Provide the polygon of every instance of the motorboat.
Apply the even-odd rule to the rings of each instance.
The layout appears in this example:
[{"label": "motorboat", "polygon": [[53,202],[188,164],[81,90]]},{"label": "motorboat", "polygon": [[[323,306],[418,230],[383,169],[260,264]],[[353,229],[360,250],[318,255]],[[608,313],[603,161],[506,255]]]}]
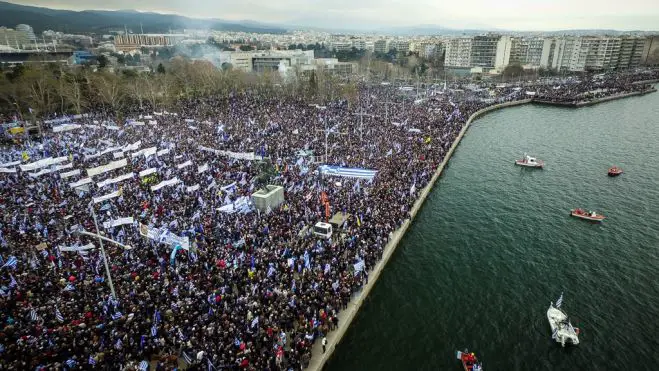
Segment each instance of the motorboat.
[{"label": "motorboat", "polygon": [[619,175],[623,173],[623,171],[621,168],[614,166],[608,169],[608,176],[614,177]]},{"label": "motorboat", "polygon": [[593,211],[587,211],[583,209],[579,208],[575,209],[571,209],[571,215],[572,216],[586,220],[592,221],[599,222],[603,221],[606,217]]},{"label": "motorboat", "polygon": [[466,348],[464,351],[457,351],[457,357],[462,363],[463,367],[465,371],[483,371],[482,364],[478,360],[474,353],[470,353]]},{"label": "motorboat", "polygon": [[552,332],[552,339],[561,344],[564,348],[566,344],[579,345],[579,340],[578,336],[580,332],[579,328],[576,328],[572,326],[566,313],[562,310],[560,308],[563,302],[563,293],[562,293],[555,305],[552,301],[547,311],[547,316]]},{"label": "motorboat", "polygon": [[518,160],[515,161],[515,164],[519,166],[534,168],[543,168],[544,164],[544,162],[533,157],[526,155],[525,155],[524,159]]}]

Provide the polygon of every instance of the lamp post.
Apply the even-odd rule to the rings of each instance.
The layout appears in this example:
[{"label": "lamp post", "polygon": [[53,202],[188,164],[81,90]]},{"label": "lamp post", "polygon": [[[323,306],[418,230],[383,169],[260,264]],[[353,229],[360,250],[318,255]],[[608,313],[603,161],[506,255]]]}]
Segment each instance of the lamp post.
[{"label": "lamp post", "polygon": [[106,273],[111,292],[112,297],[116,299],[116,294],[112,280],[111,275],[108,264],[108,259],[104,247],[103,242],[104,240],[111,243],[115,244],[127,250],[131,250],[132,247],[122,244],[114,240],[105,237],[100,235],[96,214],[93,207],[93,203],[90,203],[90,210],[92,214],[96,230],[97,233],[92,233],[82,230],[76,230],[76,233],[93,237],[97,237],[100,247]]}]

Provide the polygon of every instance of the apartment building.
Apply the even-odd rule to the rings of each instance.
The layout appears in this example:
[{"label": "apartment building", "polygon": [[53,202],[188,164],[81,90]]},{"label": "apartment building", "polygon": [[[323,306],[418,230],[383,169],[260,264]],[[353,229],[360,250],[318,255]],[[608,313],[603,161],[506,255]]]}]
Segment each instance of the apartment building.
[{"label": "apartment building", "polygon": [[380,40],[376,40],[373,44],[373,48],[374,52],[381,53],[387,53],[389,50],[387,40],[381,39]]},{"label": "apartment building", "polygon": [[445,66],[455,68],[468,68],[472,67],[471,61],[472,49],[472,37],[461,37],[459,38],[453,38],[448,40],[446,44],[445,59]]}]

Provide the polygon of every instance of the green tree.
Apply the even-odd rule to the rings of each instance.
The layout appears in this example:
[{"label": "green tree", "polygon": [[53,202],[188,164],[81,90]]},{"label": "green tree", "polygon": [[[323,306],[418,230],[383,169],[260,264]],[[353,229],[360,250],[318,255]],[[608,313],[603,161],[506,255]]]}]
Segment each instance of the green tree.
[{"label": "green tree", "polygon": [[98,67],[101,69],[106,67],[107,66],[109,62],[107,57],[104,55],[99,55],[97,59],[98,63]]},{"label": "green tree", "polygon": [[250,45],[240,45],[239,49],[242,51],[251,51],[255,49]]},{"label": "green tree", "polygon": [[166,73],[165,68],[162,63],[159,63],[157,67],[157,73],[161,74],[165,74]]}]

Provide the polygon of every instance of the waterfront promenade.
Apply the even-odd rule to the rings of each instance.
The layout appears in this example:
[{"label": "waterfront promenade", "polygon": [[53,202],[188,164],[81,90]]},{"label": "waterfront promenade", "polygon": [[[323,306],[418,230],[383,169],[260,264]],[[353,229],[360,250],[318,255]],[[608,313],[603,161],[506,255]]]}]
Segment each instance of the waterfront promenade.
[{"label": "waterfront promenade", "polygon": [[[382,271],[393,254],[402,238],[417,214],[438,179],[473,121],[490,112],[504,108],[539,102],[533,99],[523,99],[525,100],[514,101],[493,105],[482,109],[472,114],[467,121],[428,184],[423,189],[410,212],[410,218],[405,221],[399,229],[391,233],[388,243],[385,248],[382,259],[378,262],[370,273],[368,282],[358,293],[354,294],[347,308],[339,313],[339,325],[337,329],[327,334],[327,344],[325,353],[323,353],[321,341],[317,341],[314,345],[308,370],[320,371],[332,355],[337,345],[342,339],[355,316],[377,281]],[[569,107],[580,107],[656,92],[654,88],[647,91],[622,94],[596,99],[577,105],[553,104],[553,102],[540,102],[545,104]]]}]

